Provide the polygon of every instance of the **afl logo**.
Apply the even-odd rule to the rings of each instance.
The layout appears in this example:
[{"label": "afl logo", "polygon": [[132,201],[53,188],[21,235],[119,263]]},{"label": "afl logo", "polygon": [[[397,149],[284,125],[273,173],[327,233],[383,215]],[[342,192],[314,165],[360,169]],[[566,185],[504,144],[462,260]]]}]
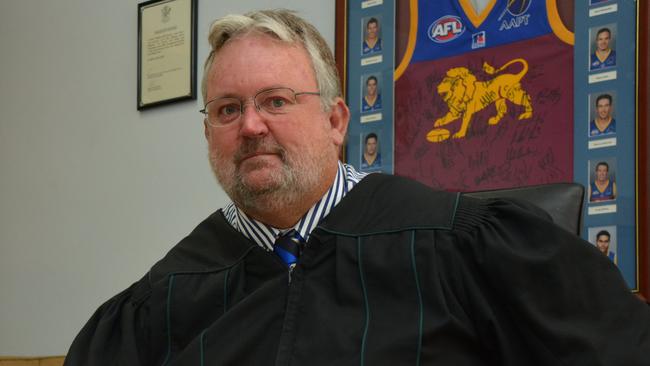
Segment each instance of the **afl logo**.
[{"label": "afl logo", "polygon": [[444,43],[449,42],[457,38],[465,32],[465,28],[460,18],[456,16],[447,15],[440,18],[430,25],[427,32],[428,37],[433,41],[437,43]]}]

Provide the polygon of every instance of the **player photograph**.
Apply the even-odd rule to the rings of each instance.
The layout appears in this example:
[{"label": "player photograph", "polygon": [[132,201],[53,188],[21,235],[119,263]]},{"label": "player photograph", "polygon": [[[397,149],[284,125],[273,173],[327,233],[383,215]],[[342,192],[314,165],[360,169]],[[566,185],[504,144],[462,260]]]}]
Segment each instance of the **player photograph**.
[{"label": "player photograph", "polygon": [[589,70],[594,71],[611,68],[616,66],[616,24],[610,24],[591,28],[590,29],[590,37],[591,41],[590,45]]},{"label": "player photograph", "polygon": [[363,30],[362,51],[362,55],[367,55],[381,52],[382,48],[381,28],[380,23],[380,16],[371,16],[373,17],[363,18]]},{"label": "player photograph", "polygon": [[588,133],[590,137],[596,137],[607,136],[616,134],[615,93],[614,91],[608,91],[595,93],[589,95],[590,105],[589,111],[590,115]]},{"label": "player photograph", "polygon": [[605,201],[611,201],[616,199],[618,195],[616,184],[616,158],[604,158],[602,159],[596,159],[589,161],[590,174],[589,179],[590,183],[588,189],[589,203],[597,203]]}]

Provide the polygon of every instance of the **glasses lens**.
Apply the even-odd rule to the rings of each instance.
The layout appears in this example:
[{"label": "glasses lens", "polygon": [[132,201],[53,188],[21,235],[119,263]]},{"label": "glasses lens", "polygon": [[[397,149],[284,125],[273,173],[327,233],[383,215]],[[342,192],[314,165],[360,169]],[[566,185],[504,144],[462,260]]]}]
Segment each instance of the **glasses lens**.
[{"label": "glasses lens", "polygon": [[206,109],[208,117],[208,121],[212,124],[217,126],[221,126],[229,124],[237,120],[241,113],[241,104],[239,100],[235,98],[220,98],[210,102],[206,105]]},{"label": "glasses lens", "polygon": [[296,103],[294,90],[287,88],[276,88],[262,91],[255,96],[255,104],[261,109],[271,114],[283,114],[288,112],[292,105]]}]

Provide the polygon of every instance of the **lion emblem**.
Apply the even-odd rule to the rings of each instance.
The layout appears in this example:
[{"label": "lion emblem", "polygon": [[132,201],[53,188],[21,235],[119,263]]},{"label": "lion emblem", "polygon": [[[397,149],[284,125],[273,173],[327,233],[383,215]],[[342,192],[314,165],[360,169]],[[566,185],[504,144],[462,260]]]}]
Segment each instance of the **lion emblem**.
[{"label": "lion emblem", "polygon": [[523,107],[524,111],[518,116],[519,120],[531,118],[533,110],[530,96],[521,86],[520,82],[528,70],[528,64],[524,59],[518,58],[510,61],[497,70],[485,62],[482,69],[488,74],[493,75],[516,63],[520,63],[523,67],[518,74],[501,74],[488,81],[480,81],[465,67],[450,68],[436,90],[448,106],[448,113],[434,122],[434,129],[427,134],[427,139],[432,142],[439,142],[447,139],[450,135],[449,130],[439,127],[444,126],[460,118],[462,122],[460,129],[451,137],[456,138],[464,138],[471,120],[474,114],[492,104],[496,106],[496,114],[488,119],[488,125],[496,125],[507,112],[507,101]]}]

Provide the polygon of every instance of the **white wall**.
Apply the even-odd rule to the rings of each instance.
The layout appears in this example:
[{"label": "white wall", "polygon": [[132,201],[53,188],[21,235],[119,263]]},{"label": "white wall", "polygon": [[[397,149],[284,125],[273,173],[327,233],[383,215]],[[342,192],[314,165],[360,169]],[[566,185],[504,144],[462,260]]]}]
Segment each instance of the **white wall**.
[{"label": "white wall", "polygon": [[[209,169],[200,114],[200,100],[175,104],[141,112],[136,111],[136,79],[137,3],[131,0],[66,0],[48,1],[26,0],[0,0],[0,355],[37,355],[64,354],[80,328],[101,303],[142,276],[152,264],[208,214],[223,205],[227,198],[217,185]],[[252,0],[209,1],[199,0],[198,57],[200,66],[207,55],[206,35],[210,21],[229,12],[242,12],[263,6],[293,8],[316,25],[332,46],[334,37],[334,2],[318,0],[267,0],[263,2]]]}]

